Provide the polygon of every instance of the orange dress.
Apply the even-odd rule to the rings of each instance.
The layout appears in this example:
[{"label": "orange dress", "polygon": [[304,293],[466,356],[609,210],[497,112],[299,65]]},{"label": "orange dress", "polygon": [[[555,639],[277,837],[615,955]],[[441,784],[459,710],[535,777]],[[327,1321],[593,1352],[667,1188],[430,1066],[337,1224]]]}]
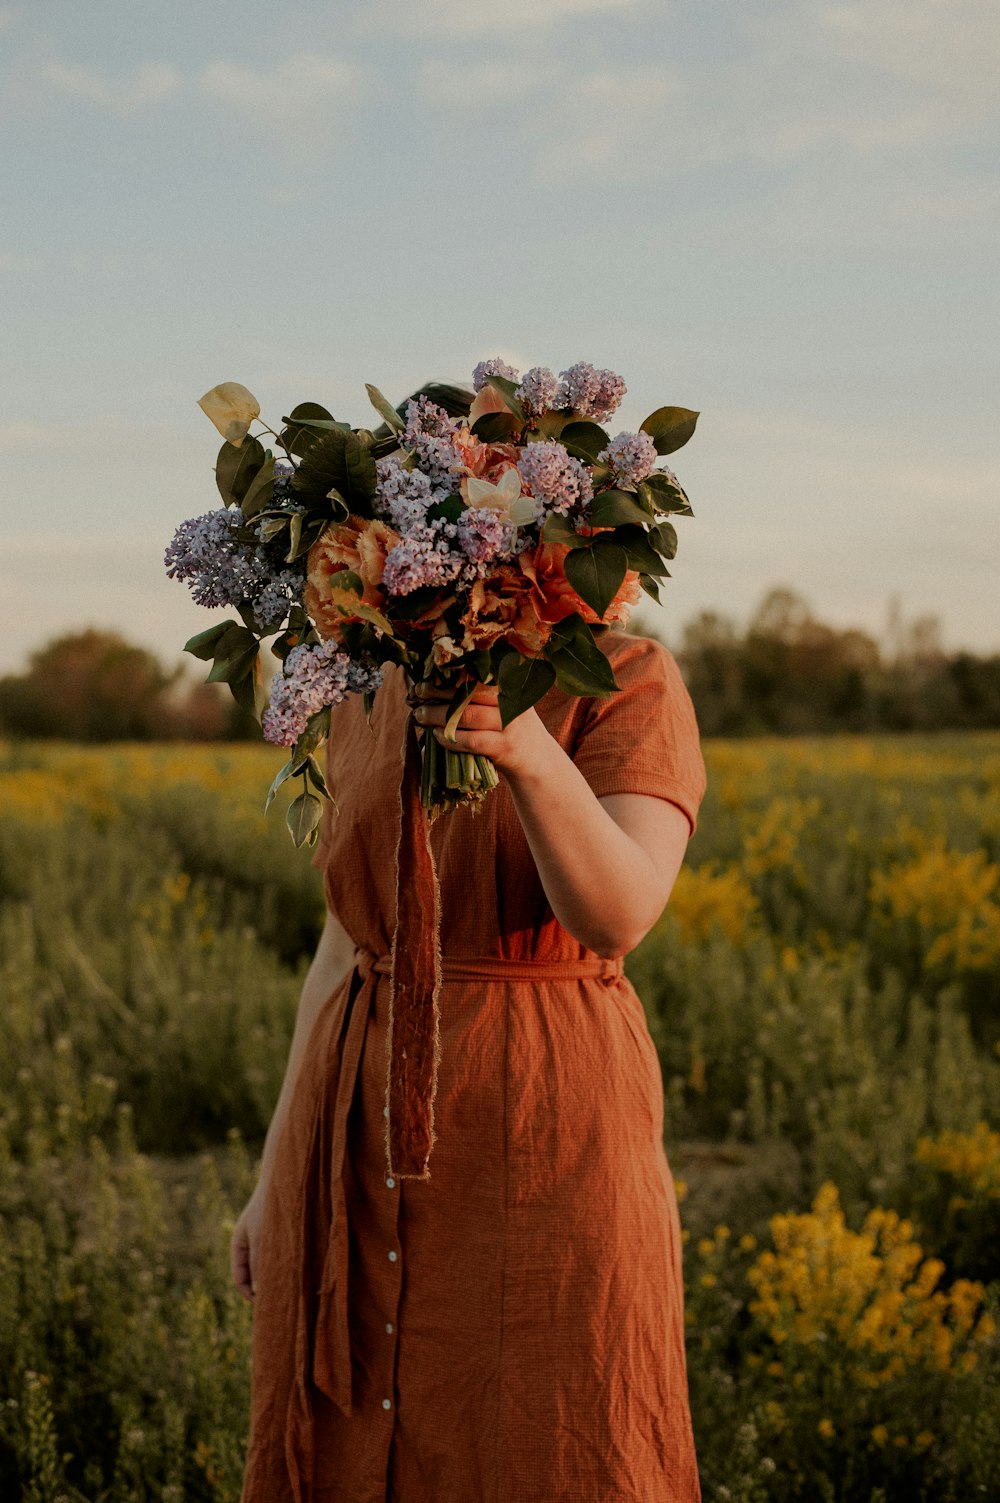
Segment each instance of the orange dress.
[{"label": "orange dress", "polygon": [[[327,807],[315,865],[324,872],[326,900],[358,947],[357,963],[319,1012],[278,1143],[265,1199],[254,1314],[251,1431],[241,1503],[683,1503],[700,1498],[686,1383],[680,1229],[674,1187],[663,1144],[664,1104],[660,1066],[640,1001],[618,962],[604,960],[572,938],[552,915],[505,783],[475,812],[460,807],[439,818],[430,833],[441,889],[440,1059],[429,1179],[389,1177],[385,1138],[389,956],[395,921],[395,844],[405,702],[402,672],[391,668],[376,700],[371,729],[356,697],[337,710],[325,760],[339,815]],[[611,630],[598,638],[613,664],[621,691],[607,700],[577,699],[552,688],[536,710],[599,796],[626,791],[657,796],[681,806],[693,827],[706,782],[693,707],[671,654],[654,641]]]}]

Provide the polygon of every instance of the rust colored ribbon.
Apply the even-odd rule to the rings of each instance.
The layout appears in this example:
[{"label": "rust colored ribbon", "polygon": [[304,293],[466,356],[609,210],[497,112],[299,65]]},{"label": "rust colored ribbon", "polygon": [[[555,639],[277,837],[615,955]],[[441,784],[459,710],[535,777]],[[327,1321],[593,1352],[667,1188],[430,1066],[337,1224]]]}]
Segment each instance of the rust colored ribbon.
[{"label": "rust colored ribbon", "polygon": [[401,755],[403,763],[399,803],[399,833],[396,857],[396,924],[391,954],[391,973],[387,1036],[386,1144],[387,1172],[398,1178],[430,1179],[429,1160],[435,1139],[434,1110],[440,1052],[440,892],[430,841],[430,821],[421,801],[421,751],[412,714],[407,716]]}]

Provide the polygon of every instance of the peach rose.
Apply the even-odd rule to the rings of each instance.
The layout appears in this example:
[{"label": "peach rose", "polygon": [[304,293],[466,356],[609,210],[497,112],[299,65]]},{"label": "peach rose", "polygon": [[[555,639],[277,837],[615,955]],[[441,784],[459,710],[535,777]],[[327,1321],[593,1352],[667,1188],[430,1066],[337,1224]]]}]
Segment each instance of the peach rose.
[{"label": "peach rose", "polygon": [[470,589],[468,607],[462,619],[464,630],[463,645],[466,650],[487,648],[504,638],[527,656],[536,656],[543,649],[552,629],[538,619],[532,604],[530,584],[515,566],[507,565],[488,581],[477,580]]},{"label": "peach rose", "polygon": [[602,618],[575,593],[566,576],[564,562],[570,548],[566,545],[542,541],[533,553],[527,550],[519,556],[518,563],[531,584],[533,607],[540,620],[554,625],[576,611],[588,623],[627,623],[631,605],[638,601],[641,590],[637,572],[629,570]]},{"label": "peach rose", "polygon": [[308,552],[307,579],[303,596],[304,605],[318,632],[325,639],[338,636],[340,625],[346,620],[359,618],[350,614],[351,601],[358,599],[354,592],[336,587],[336,575],[346,569],[355,572],[363,583],[362,600],[370,606],[381,608],[386,598],[381,586],[388,551],[399,541],[398,534],[380,519],[367,520],[352,515],[347,521],[329,526]]}]

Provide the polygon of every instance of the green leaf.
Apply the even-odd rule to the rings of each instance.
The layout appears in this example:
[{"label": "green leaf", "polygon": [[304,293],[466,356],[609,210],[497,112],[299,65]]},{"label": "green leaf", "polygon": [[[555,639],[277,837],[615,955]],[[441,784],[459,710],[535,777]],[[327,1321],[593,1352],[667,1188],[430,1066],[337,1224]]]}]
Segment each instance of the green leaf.
[{"label": "green leaf", "polygon": [[589,511],[589,520],[594,526],[613,527],[630,523],[646,523],[649,519],[649,512],[638,503],[635,494],[618,489],[611,489],[597,494],[591,503]]},{"label": "green leaf", "polygon": [[229,681],[229,687],[232,697],[239,706],[259,721],[256,690],[257,682],[257,675],[253,664],[251,669],[241,677]]},{"label": "green leaf", "polygon": [[585,420],[578,420],[567,424],[561,429],[560,440],[575,456],[596,461],[598,454],[607,446],[609,439],[607,432],[598,424]]},{"label": "green leaf", "polygon": [[275,457],[268,457],[255,475],[240,505],[244,519],[249,520],[266,507],[273,498],[273,488],[275,464]]},{"label": "green leaf", "polygon": [[294,760],[290,758],[280,769],[273,780],[267,795],[263,813],[268,813],[279,788],[290,777],[296,775],[302,771],[302,767],[296,767]]},{"label": "green leaf", "polygon": [[460,495],[449,495],[429,507],[426,513],[427,519],[431,521],[442,519],[455,523],[467,508]]},{"label": "green leaf", "polygon": [[502,659],[498,672],[498,703],[503,727],[540,700],[556,681],[556,672],[551,663],[542,658],[527,658],[513,650]]},{"label": "green leaf", "polygon": [[285,562],[292,562],[298,555],[301,548],[304,513],[296,511],[291,514],[290,523],[289,549],[285,556]]},{"label": "green leaf", "polygon": [[550,440],[559,438],[563,431],[567,427],[570,420],[570,414],[564,411],[548,410],[532,418],[532,426],[542,439]]},{"label": "green leaf", "polygon": [[625,549],[612,542],[608,543],[598,542],[590,546],[571,551],[566,557],[564,566],[567,579],[576,593],[602,618],[624,579],[629,564]]},{"label": "green leaf", "polygon": [[684,515],[693,515],[689,500],[676,478],[661,471],[654,471],[639,486],[640,496],[659,512]]},{"label": "green leaf", "polygon": [[475,437],[484,443],[507,442],[511,440],[518,434],[521,425],[516,417],[510,412],[493,412],[481,415],[472,426],[471,430]]},{"label": "green leaf", "polygon": [[653,576],[645,573],[639,573],[639,579],[642,589],[658,603],[662,603],[657,582]]},{"label": "green leaf", "polygon": [[318,792],[327,798],[331,797],[323,770],[315,757],[310,754],[304,766],[306,780],[311,782]]},{"label": "green leaf", "polygon": [[296,406],[288,417],[282,417],[283,428],[279,436],[279,442],[292,453],[301,457],[314,442],[323,430],[317,424],[331,424],[345,428],[350,426],[346,424],[337,424],[331,413],[319,403],[305,402]]},{"label": "green leaf", "polygon": [[543,526],[542,537],[545,542],[561,544],[574,548],[589,546],[590,539],[576,532],[567,518],[558,513],[550,513]]},{"label": "green leaf", "polygon": [[286,821],[296,848],[300,848],[304,843],[315,844],[314,834],[322,819],[322,807],[321,800],[307,791],[302,791],[290,804],[286,814]]},{"label": "green leaf", "polygon": [[526,414],[523,405],[516,395],[517,384],[506,378],[496,375],[491,375],[486,378],[487,382],[500,396],[508,410],[523,424]]},{"label": "green leaf", "polygon": [[650,540],[658,553],[663,557],[671,560],[676,556],[678,541],[676,532],[672,524],[666,520],[649,529]]},{"label": "green leaf", "polygon": [[334,425],[310,446],[296,470],[293,482],[294,490],[313,503],[326,503],[332,490],[350,512],[364,516],[371,514],[371,502],[375,494],[377,474],[372,454],[353,432]]},{"label": "green leaf", "polygon": [[208,661],[215,657],[217,647],[223,636],[233,627],[238,627],[238,622],[227,620],[190,638],[185,644],[183,650],[202,660]]},{"label": "green leaf", "polygon": [[365,514],[376,494],[377,480],[376,465],[369,448],[360,441],[354,433],[347,433],[345,437],[345,448],[344,453],[349,487],[343,492],[352,513]]},{"label": "green leaf", "polygon": [[265,462],[266,452],[259,440],[248,436],[239,447],[224,443],[217,457],[215,472],[217,486],[224,503],[228,507],[240,502],[246,494],[256,473]]},{"label": "green leaf", "polygon": [[578,614],[574,613],[555,626],[548,644],[547,657],[555,670],[559,687],[568,695],[588,697],[607,697],[617,689],[611,664],[597,645],[590,627]]},{"label": "green leaf", "polygon": [[227,682],[231,684],[244,677],[253,667],[259,651],[259,642],[254,633],[243,626],[232,623],[220,638],[215,648],[213,667],[206,682]]},{"label": "green leaf", "polygon": [[662,577],[669,574],[658,553],[649,540],[649,535],[645,529],[639,526],[630,525],[616,529],[615,542],[624,548],[631,568],[640,572]]},{"label": "green leaf", "polygon": [[375,386],[369,383],[365,383],[366,392],[373,407],[395,433],[403,431],[406,425],[404,421],[380,390]]},{"label": "green leaf", "polygon": [[687,443],[694,433],[699,412],[677,407],[662,407],[648,416],[641,425],[641,429],[653,438],[658,454],[663,455],[669,454],[677,450]]}]

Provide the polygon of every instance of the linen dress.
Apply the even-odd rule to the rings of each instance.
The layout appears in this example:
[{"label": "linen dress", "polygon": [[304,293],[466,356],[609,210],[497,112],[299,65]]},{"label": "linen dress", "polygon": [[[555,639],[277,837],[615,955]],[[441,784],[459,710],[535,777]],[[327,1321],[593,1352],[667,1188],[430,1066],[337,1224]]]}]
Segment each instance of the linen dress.
[{"label": "linen dress", "polygon": [[[325,767],[340,813],[327,807],[314,865],[323,871],[326,900],[358,947],[356,964],[319,1012],[276,1149],[265,1199],[254,1312],[251,1431],[241,1503],[690,1503],[700,1497],[686,1385],[680,1226],[664,1144],[662,1073],[640,1001],[617,960],[604,960],[573,939],[552,914],[504,781],[477,811],[454,809],[435,822],[430,834],[441,890],[440,1058],[429,1179],[392,1178],[385,1167],[386,1034],[401,744],[407,713],[402,671],[389,669],[369,727],[357,696],[335,710]],[[608,700],[577,699],[553,688],[535,708],[599,796],[632,791],[677,803],[693,827],[706,782],[693,707],[671,653],[654,641],[611,630],[598,637],[621,688]]]}]

